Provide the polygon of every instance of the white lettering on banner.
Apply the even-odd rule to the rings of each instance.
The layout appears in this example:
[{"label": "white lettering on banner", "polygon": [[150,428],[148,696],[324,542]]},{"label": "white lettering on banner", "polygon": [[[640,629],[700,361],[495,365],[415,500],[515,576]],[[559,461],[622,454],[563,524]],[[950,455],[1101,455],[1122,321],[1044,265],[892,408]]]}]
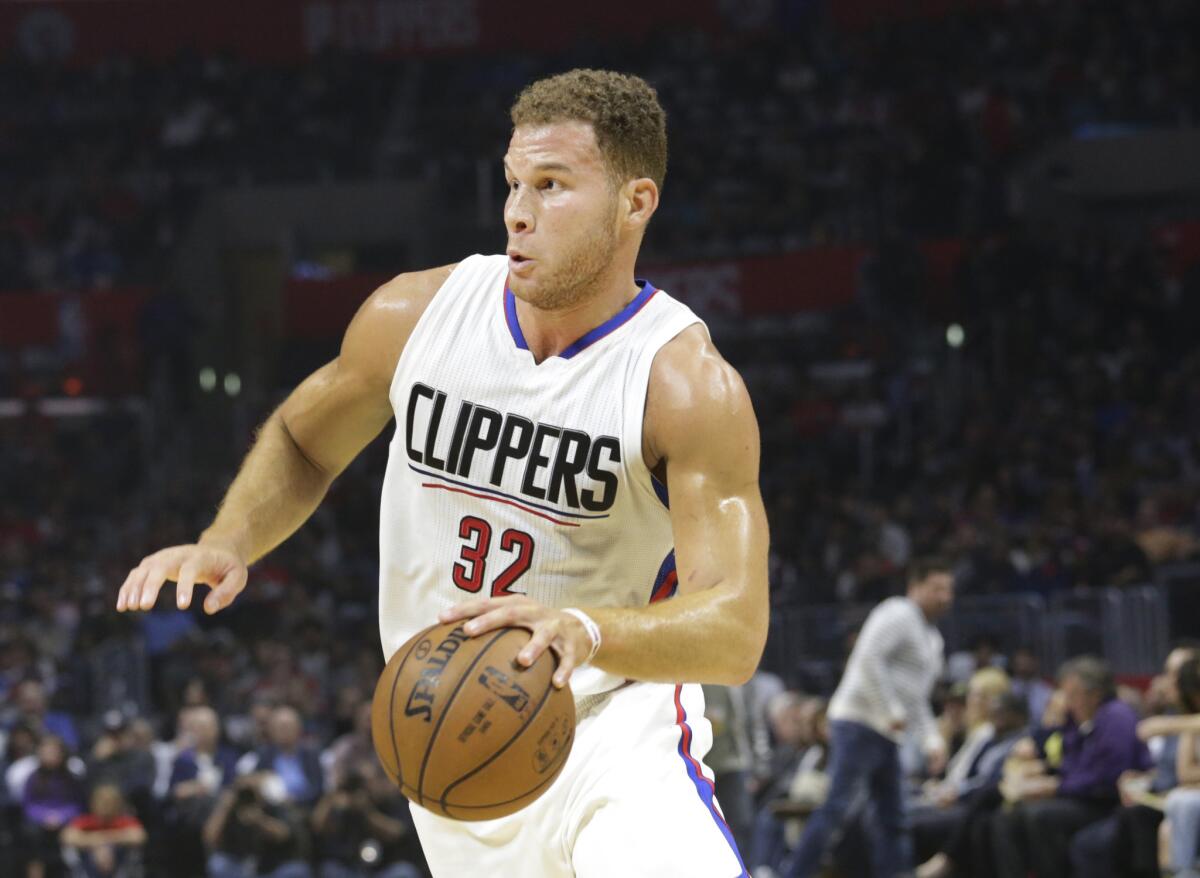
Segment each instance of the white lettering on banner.
[{"label": "white lettering on banner", "polygon": [[478,43],[481,28],[476,0],[323,0],[306,4],[303,11],[304,47],[311,54],[329,46],[344,50],[380,52],[411,50],[432,50],[471,47]]},{"label": "white lettering on banner", "polygon": [[647,272],[648,279],[688,305],[703,319],[707,321],[715,317],[738,316],[742,313],[741,292],[741,268],[736,261],[703,265],[667,267]]}]

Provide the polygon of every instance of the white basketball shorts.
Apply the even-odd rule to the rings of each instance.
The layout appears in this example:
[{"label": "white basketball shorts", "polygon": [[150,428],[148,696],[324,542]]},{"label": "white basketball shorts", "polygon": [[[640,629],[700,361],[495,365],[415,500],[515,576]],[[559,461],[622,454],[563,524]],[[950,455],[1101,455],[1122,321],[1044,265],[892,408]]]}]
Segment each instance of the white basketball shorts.
[{"label": "white basketball shorts", "polygon": [[464,822],[443,818],[413,804],[412,814],[434,878],[711,878],[749,878],[716,800],[711,771],[700,761],[712,744],[711,726],[705,718],[702,687],[637,682],[621,688],[579,720],[573,747],[562,773],[539,800],[511,816],[490,821]]}]

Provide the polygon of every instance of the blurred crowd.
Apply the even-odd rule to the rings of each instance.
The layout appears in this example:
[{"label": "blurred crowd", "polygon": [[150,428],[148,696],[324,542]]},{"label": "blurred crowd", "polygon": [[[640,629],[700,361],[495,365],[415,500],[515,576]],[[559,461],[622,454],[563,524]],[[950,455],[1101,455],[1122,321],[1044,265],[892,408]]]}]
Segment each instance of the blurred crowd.
[{"label": "blurred crowd", "polygon": [[[382,664],[373,629],[356,641],[343,636],[344,649],[334,657],[322,648],[320,624],[314,618],[296,624],[290,637],[235,638],[226,628],[204,633],[186,616],[166,611],[144,621],[145,644],[134,644],[115,632],[96,647],[121,649],[152,660],[145,665],[156,710],[132,697],[114,699],[111,707],[86,703],[105,696],[104,687],[87,691],[89,655],[72,655],[55,664],[35,648],[38,630],[6,640],[0,653],[4,710],[0,725],[4,775],[0,790],[0,874],[27,876],[178,876],[306,878],[416,878],[427,873],[405,799],[384,775],[370,740],[370,695]],[[59,640],[69,645],[73,628],[66,626]]]},{"label": "blurred crowd", "polygon": [[376,173],[375,158],[398,80],[390,64],[365,57],[328,54],[313,58],[300,69],[273,68],[225,56],[184,55],[162,65],[120,56],[78,71],[24,62],[14,53],[0,61],[0,255],[0,287],[5,289],[82,290],[163,283],[168,278],[170,254],[179,243],[200,194],[214,188],[287,182],[362,179]]},{"label": "blurred crowd", "polygon": [[[991,654],[961,683],[942,682],[934,696],[939,732],[949,746],[949,762],[932,773],[915,739],[901,751],[917,878],[1158,878],[1165,873],[1192,878],[1200,861],[1200,645],[1180,643],[1166,658],[1163,671],[1143,688],[1117,684],[1109,667],[1100,659],[1082,655],[1062,665],[1054,679],[1043,679],[1032,651],[1019,649],[1010,656]],[[762,671],[743,689],[705,692],[716,741],[710,757],[723,807],[753,878],[774,878],[788,874],[789,858],[808,820],[830,793],[827,698],[788,688],[774,675]],[[822,874],[833,878],[872,875],[867,825],[875,818],[871,796],[857,796],[849,825],[832,847]]]},{"label": "blurred crowd", "polygon": [[[1154,246],[1143,238],[1090,233],[1071,239],[1018,233],[981,242],[963,256],[952,305],[939,321],[922,298],[929,286],[927,269],[915,248],[900,243],[877,254],[855,305],[836,315],[817,345],[755,339],[723,346],[746,377],[764,428],[765,489],[774,530],[790,536],[773,546],[777,604],[878,599],[894,590],[901,569],[915,551],[939,550],[962,559],[958,577],[961,593],[1050,592],[1084,586],[1119,586],[1151,581],[1157,566],[1196,558],[1200,550],[1200,361],[1187,329],[1200,323],[1200,267],[1174,274]],[[959,349],[947,345],[945,327],[954,321],[966,337]]]},{"label": "blurred crowd", "polygon": [[821,4],[794,4],[776,28],[715,36],[682,28],[651,34],[644,45],[584,40],[554,55],[392,60],[327,53],[298,69],[247,64],[232,56],[184,56],[163,64],[118,57],[83,71],[28,64],[12,53],[0,71],[0,275],[6,288],[78,289],[160,281],[198,195],[211,187],[420,174],[437,182],[444,222],[471,234],[479,167],[494,169],[497,197],[502,190],[499,161],[509,134],[508,103],[526,81],[567,66],[608,66],[644,75],[661,92],[675,145],[660,219],[646,241],[653,260],[726,257],[835,241],[871,241],[899,229],[928,236],[996,231],[1012,213],[1005,175],[1023,156],[1055,137],[1188,125],[1200,118],[1196,81],[1200,58],[1190,34],[1200,28],[1196,6],[1183,0],[1153,0],[1141,3],[1023,3],[847,32],[834,27]]}]

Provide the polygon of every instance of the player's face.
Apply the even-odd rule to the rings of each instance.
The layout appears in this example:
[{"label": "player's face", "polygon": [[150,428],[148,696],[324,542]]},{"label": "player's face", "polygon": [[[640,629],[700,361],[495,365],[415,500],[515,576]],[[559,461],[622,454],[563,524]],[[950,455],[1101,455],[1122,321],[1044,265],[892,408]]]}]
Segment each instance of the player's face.
[{"label": "player's face", "polygon": [[618,194],[610,179],[591,124],[580,122],[560,122],[543,125],[520,126],[514,130],[504,162],[508,192],[504,215],[508,235],[509,281],[513,293],[536,307],[552,310],[568,308],[586,298],[596,281],[612,261],[619,242]]}]

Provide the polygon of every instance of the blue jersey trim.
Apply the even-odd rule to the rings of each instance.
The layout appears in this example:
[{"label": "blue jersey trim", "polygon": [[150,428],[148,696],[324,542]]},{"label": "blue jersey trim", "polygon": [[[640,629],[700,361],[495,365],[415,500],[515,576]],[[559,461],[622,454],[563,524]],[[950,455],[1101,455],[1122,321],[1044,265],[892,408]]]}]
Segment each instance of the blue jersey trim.
[{"label": "blue jersey trim", "polygon": [[669,495],[667,487],[656,477],[651,472],[651,481],[653,489],[656,495],[665,508],[669,510]]},{"label": "blue jersey trim", "polygon": [[[566,348],[557,356],[563,359],[569,359],[614,331],[634,317],[658,291],[648,280],[635,279],[641,288],[640,292],[615,315],[586,333]],[[504,306],[507,325],[516,347],[523,350],[529,350],[527,342],[520,327],[516,309],[516,299],[506,283],[504,294]]]}]

